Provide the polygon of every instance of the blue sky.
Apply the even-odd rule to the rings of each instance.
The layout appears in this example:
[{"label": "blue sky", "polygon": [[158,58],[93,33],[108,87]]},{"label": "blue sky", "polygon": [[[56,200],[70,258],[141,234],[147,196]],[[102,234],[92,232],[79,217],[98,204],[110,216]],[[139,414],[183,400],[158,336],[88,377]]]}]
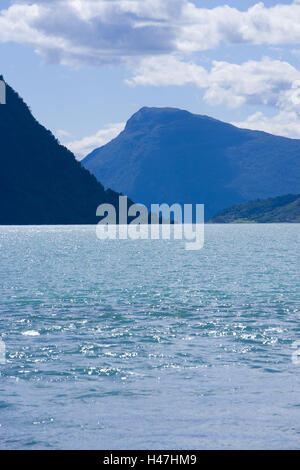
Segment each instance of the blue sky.
[{"label": "blue sky", "polygon": [[243,127],[259,129],[300,139],[300,1],[285,0],[260,2],[247,0],[103,0],[57,0],[15,1],[1,0],[0,21],[0,71],[8,82],[18,91],[29,105],[35,116],[76,153],[80,157],[114,137],[121,129],[127,119],[142,106],[171,106],[186,109],[195,113],[206,114]]}]

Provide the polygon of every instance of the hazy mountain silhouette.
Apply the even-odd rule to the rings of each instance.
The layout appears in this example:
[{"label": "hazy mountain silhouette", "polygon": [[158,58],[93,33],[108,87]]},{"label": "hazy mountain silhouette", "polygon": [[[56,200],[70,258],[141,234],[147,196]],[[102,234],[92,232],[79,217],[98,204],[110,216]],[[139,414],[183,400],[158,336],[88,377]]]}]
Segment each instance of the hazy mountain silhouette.
[{"label": "hazy mountain silhouette", "polygon": [[286,195],[274,198],[270,198],[263,200],[252,201],[234,206],[221,211],[211,219],[211,223],[232,223],[245,222],[268,223],[300,223],[300,195]]},{"label": "hazy mountain silhouette", "polygon": [[244,130],[211,118],[172,108],[141,108],[127,123],[125,130],[114,140],[89,154],[82,162],[83,166],[89,170],[106,186],[125,193],[139,203],[206,203],[206,219],[210,218],[221,209],[252,199],[269,197],[292,193],[300,193],[300,140],[289,139],[256,131]]},{"label": "hazy mountain silhouette", "polygon": [[51,132],[38,123],[27,106],[15,91],[7,84],[6,91],[7,104],[0,105],[0,160],[1,164],[0,181],[0,195],[1,199],[0,214],[0,224],[26,224],[91,224],[100,221],[96,216],[96,210],[99,204],[106,202],[113,203],[117,208],[118,202],[118,194],[110,190],[106,191],[93,175],[83,168],[68,149],[60,145]]}]

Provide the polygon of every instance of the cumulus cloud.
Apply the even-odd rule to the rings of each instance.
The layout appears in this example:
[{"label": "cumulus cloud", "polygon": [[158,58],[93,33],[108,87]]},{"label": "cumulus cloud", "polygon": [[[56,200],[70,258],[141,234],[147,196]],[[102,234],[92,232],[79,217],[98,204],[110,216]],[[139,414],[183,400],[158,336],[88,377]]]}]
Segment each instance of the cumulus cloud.
[{"label": "cumulus cloud", "polygon": [[92,151],[97,148],[104,145],[116,137],[119,133],[123,131],[126,123],[114,123],[106,126],[106,128],[100,130],[95,134],[84,138],[80,140],[69,142],[65,145],[76,155],[79,161],[80,160]]},{"label": "cumulus cloud", "polygon": [[210,70],[190,62],[185,62],[173,56],[146,59],[142,61],[135,74],[127,83],[132,86],[141,85],[163,86],[168,85],[186,85],[190,84],[206,90],[204,98],[209,104],[218,105],[224,104],[234,108],[245,104],[264,105],[274,106],[279,108],[298,109],[300,104],[300,72],[286,61],[274,60],[266,57],[259,61],[251,60],[241,64],[233,64],[222,61],[214,61]]},{"label": "cumulus cloud", "polygon": [[284,5],[279,4],[269,8],[265,7],[263,2],[259,2],[246,11],[241,11],[226,5],[210,9],[198,8],[192,3],[187,2],[184,9],[183,17],[185,20],[180,32],[178,39],[178,43],[180,50],[194,51],[208,49],[215,47],[222,41],[231,44],[264,44],[273,45],[295,43],[299,43],[300,39],[300,8],[298,4]]},{"label": "cumulus cloud", "polygon": [[131,78],[126,80],[126,83],[131,86],[141,85],[142,86],[180,86],[192,84],[201,88],[207,86],[209,77],[209,75],[205,68],[192,62],[186,62],[175,56],[170,55],[168,56],[163,56],[147,58],[143,59],[136,68],[135,75]]},{"label": "cumulus cloud", "polygon": [[174,22],[180,17],[184,0],[148,0],[128,1],[64,0],[54,0],[50,2],[34,2],[30,4],[15,4],[6,10],[2,10],[0,16],[0,42],[13,41],[23,44],[28,44],[35,48],[36,52],[44,56],[48,61],[67,65],[99,65],[129,61],[133,57],[140,57],[144,55],[154,55],[173,51],[175,47],[176,29]]},{"label": "cumulus cloud", "polygon": [[238,127],[242,128],[255,130],[259,130],[273,134],[287,137],[300,139],[300,122],[299,115],[295,112],[282,111],[273,117],[269,117],[265,116],[262,112],[257,112],[250,116],[244,121],[240,122],[232,122],[232,124]]},{"label": "cumulus cloud", "polygon": [[133,60],[169,53],[188,53],[215,48],[223,41],[230,44],[267,44],[272,45],[300,43],[300,5],[298,1],[287,5],[277,5],[268,9],[261,1],[245,12],[225,5],[213,8],[199,8],[190,0],[63,0],[37,1],[14,3],[10,8],[0,11],[0,41],[13,41],[31,46],[49,61],[66,65],[80,65],[84,64],[99,65],[110,63],[127,63]]},{"label": "cumulus cloud", "polygon": [[231,107],[236,107],[246,104],[275,106],[281,108],[289,103],[291,108],[299,105],[296,96],[300,89],[300,72],[286,61],[273,60],[267,57],[260,61],[248,61],[240,65],[214,61],[209,76],[209,83],[204,97],[206,101],[212,104],[226,104]]}]

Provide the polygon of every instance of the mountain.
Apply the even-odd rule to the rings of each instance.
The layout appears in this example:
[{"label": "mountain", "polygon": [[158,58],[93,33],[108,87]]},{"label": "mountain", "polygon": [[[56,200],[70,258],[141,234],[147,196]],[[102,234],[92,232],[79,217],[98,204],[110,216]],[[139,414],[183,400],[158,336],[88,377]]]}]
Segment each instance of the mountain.
[{"label": "mountain", "polygon": [[108,202],[117,206],[119,195],[113,191],[109,190],[105,191],[101,183],[77,162],[73,154],[58,142],[49,130],[40,125],[32,115],[28,107],[14,90],[6,84],[6,104],[0,104],[0,162],[1,166],[0,179],[0,225],[57,224],[92,224],[100,221],[96,216],[96,209],[101,203]]},{"label": "mountain", "polygon": [[225,207],[258,198],[266,198],[291,193],[298,193],[300,188],[300,141],[271,135],[262,132],[241,129],[206,116],[195,115],[178,109],[168,108],[143,108],[130,118],[125,129],[119,136],[106,145],[95,150],[83,160],[82,165],[90,171],[106,186],[125,193],[138,202],[147,204],[156,203],[205,203],[207,220]]},{"label": "mountain", "polygon": [[273,198],[269,198],[265,200],[258,200],[234,206],[221,211],[211,219],[211,223],[240,223],[245,222],[268,223],[300,223],[300,194],[298,195],[289,195]]}]

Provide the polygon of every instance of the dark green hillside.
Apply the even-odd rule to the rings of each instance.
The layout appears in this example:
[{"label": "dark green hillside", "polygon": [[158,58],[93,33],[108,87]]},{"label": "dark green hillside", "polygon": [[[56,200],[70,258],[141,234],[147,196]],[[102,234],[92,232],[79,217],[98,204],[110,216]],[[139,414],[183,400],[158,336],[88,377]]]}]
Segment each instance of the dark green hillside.
[{"label": "dark green hillside", "polygon": [[28,107],[14,90],[7,84],[7,104],[0,106],[0,161],[1,165],[0,180],[0,225],[19,224],[90,224],[98,222],[96,215],[96,209],[102,202],[110,202],[117,203],[118,194],[112,191],[106,191],[100,182],[77,162],[73,154],[58,142],[49,130],[40,125],[32,115]]},{"label": "dark green hillside", "polygon": [[264,223],[300,223],[300,195],[287,195],[282,197],[271,198],[264,200],[258,200],[234,206],[224,210],[215,215],[211,220],[212,223],[245,223],[249,222]]}]

